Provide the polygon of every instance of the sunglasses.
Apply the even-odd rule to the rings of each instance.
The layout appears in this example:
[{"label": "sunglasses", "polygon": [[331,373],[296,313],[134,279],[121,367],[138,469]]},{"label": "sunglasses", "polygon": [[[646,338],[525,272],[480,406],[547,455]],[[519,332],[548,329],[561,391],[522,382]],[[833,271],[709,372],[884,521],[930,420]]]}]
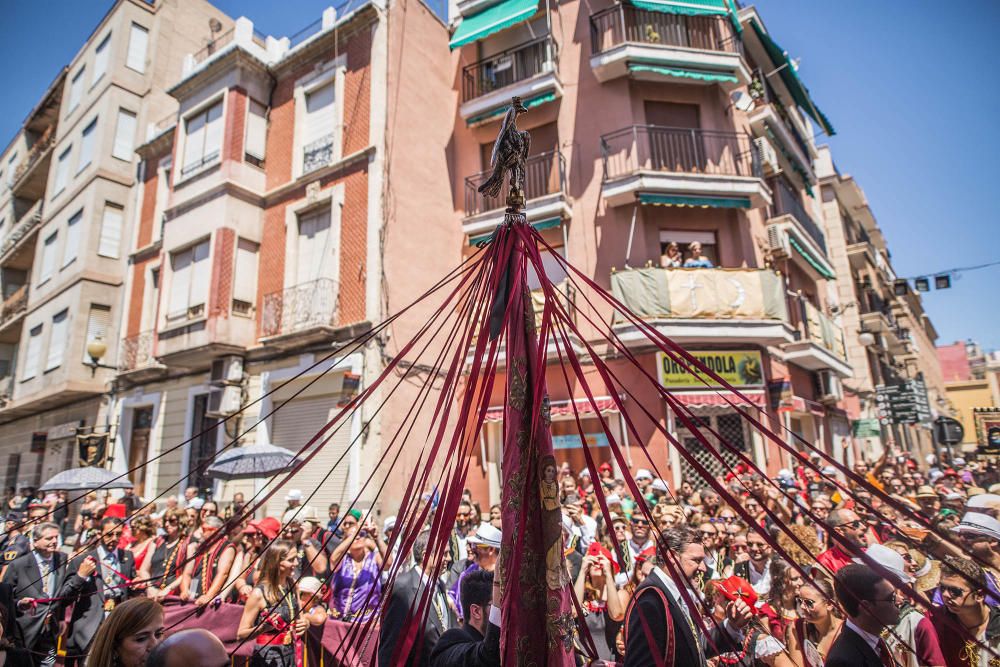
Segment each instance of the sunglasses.
[{"label": "sunglasses", "polygon": [[941,591],[942,595],[947,594],[952,597],[956,598],[960,598],[966,595],[971,592],[961,588],[947,585],[943,584],[939,584],[939,590]]},{"label": "sunglasses", "polygon": [[844,527],[854,530],[858,529],[864,525],[862,521],[859,519],[849,522],[847,522],[832,526],[833,528]]},{"label": "sunglasses", "polygon": [[810,610],[814,609],[817,601],[799,597],[795,597],[795,604],[802,607]]},{"label": "sunglasses", "polygon": [[632,522],[633,525],[642,526],[648,526],[649,524],[648,520],[642,519],[633,519]]},{"label": "sunglasses", "polygon": [[715,537],[717,536],[717,532],[713,531],[700,531],[701,536],[704,537]]}]

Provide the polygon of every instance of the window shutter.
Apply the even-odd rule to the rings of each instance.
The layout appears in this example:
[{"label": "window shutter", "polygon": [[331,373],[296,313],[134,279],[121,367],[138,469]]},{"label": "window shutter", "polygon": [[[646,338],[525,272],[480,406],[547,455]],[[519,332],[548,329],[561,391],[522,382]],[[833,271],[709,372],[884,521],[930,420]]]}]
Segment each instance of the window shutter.
[{"label": "window shutter", "polygon": [[68,310],[64,310],[53,317],[52,328],[50,336],[48,353],[46,365],[46,371],[53,369],[61,365],[63,361],[67,341],[68,325]]},{"label": "window shutter", "polygon": [[249,101],[245,147],[245,153],[250,156],[259,160],[263,160],[265,156],[266,132],[266,108],[260,103],[252,99]]},{"label": "window shutter", "polygon": [[302,217],[299,221],[299,236],[297,250],[297,286],[320,278],[324,268],[323,264],[330,239],[330,211],[328,207],[324,209]]},{"label": "window shutter", "polygon": [[62,265],[64,267],[76,259],[80,243],[82,222],[82,209],[72,216],[67,224],[67,232]]},{"label": "window shutter", "polygon": [[202,159],[206,162],[210,161],[219,156],[221,150],[223,133],[222,110],[222,101],[211,107],[206,113],[204,146]]},{"label": "window shutter", "polygon": [[184,158],[183,169],[187,169],[198,165],[201,159],[204,146],[205,122],[205,114],[201,113],[189,118],[186,122],[186,132]]},{"label": "window shutter", "polygon": [[110,47],[111,34],[108,34],[95,51],[94,71],[93,80],[95,83],[106,74]]},{"label": "window shutter", "polygon": [[306,94],[306,125],[303,137],[303,145],[306,146],[320,139],[333,134],[335,125],[334,110],[334,100],[335,90],[334,81],[330,82]]},{"label": "window shutter", "polygon": [[104,209],[98,253],[101,256],[117,259],[119,255],[123,223],[123,209],[107,202]]},{"label": "window shutter", "polygon": [[211,264],[209,257],[210,241],[204,241],[193,248],[192,267],[190,289],[190,295],[188,301],[189,307],[195,306],[206,303],[211,281]]},{"label": "window shutter", "polygon": [[254,304],[256,300],[258,253],[258,244],[246,239],[240,238],[237,243],[233,294],[233,299],[250,304]]},{"label": "window shutter", "polygon": [[85,68],[81,68],[73,78],[72,77],[69,98],[68,111],[70,112],[76,108],[81,101],[84,81]]},{"label": "window shutter", "polygon": [[126,66],[141,73],[145,73],[145,65],[148,37],[148,30],[140,25],[133,23],[131,27],[127,59]]},{"label": "window shutter", "polygon": [[69,166],[68,163],[72,147],[72,146],[66,148],[59,157],[56,172],[54,187],[55,192],[58,193],[64,189],[67,183]]},{"label": "window shutter", "polygon": [[[86,335],[83,353],[83,363],[91,362],[86,350],[87,344],[91,341],[99,338],[107,344],[110,353],[111,311],[111,307],[106,305],[96,304],[91,304],[88,315]],[[104,363],[109,363],[106,359]]]},{"label": "window shutter", "polygon": [[133,156],[134,140],[136,129],[136,114],[124,109],[119,109],[118,113],[114,143],[112,154],[114,157],[131,162]]},{"label": "window shutter", "polygon": [[190,287],[192,250],[188,249],[182,252],[176,253],[171,257],[171,276],[169,306],[167,314],[168,318],[176,318],[186,315],[188,306],[188,295]]},{"label": "window shutter", "polygon": [[96,117],[82,132],[80,153],[78,163],[78,172],[90,164],[92,160],[95,138],[95,133],[97,122]]},{"label": "window shutter", "polygon": [[43,328],[40,324],[31,329],[26,352],[23,379],[29,379],[33,377],[37,374],[40,354],[41,338]]},{"label": "window shutter", "polygon": [[57,233],[54,233],[44,240],[40,276],[40,282],[47,280],[52,276],[55,265],[55,255],[56,249]]}]

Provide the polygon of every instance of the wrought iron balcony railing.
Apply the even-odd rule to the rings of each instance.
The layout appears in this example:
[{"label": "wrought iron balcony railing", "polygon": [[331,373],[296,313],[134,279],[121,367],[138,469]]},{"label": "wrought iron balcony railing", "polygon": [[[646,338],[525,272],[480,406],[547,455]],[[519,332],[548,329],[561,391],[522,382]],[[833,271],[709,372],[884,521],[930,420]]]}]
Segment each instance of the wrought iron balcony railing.
[{"label": "wrought iron balcony railing", "polygon": [[334,161],[334,135],[330,134],[303,146],[303,174],[308,173],[333,163]]},{"label": "wrought iron balcony railing", "polygon": [[463,68],[463,103],[504,87],[532,77],[555,68],[556,59],[556,45],[550,36],[546,36],[515,46],[476,62]]},{"label": "wrought iron balcony railing", "polygon": [[262,338],[294,333],[318,327],[330,327],[336,325],[338,296],[337,282],[330,278],[323,278],[304,283],[265,295],[263,301],[261,331]]},{"label": "wrought iron balcony railing", "polygon": [[769,186],[774,194],[773,217],[784,215],[791,215],[806,233],[817,244],[824,254],[827,252],[825,234],[805,208],[798,193],[794,192],[782,178],[774,178],[769,181]]},{"label": "wrought iron balcony railing", "polygon": [[764,73],[757,69],[753,74],[754,79],[750,87],[751,92],[755,97],[755,106],[771,105],[795,143],[804,156],[810,155],[807,143],[793,121],[788,109],[774,90]]},{"label": "wrought iron balcony railing", "polygon": [[41,221],[43,200],[39,200],[11,229],[0,245],[0,263],[7,259],[7,254],[24,238],[38,227]]},{"label": "wrought iron balcony railing", "polygon": [[826,350],[843,361],[847,360],[843,330],[818,308],[810,302],[803,298],[797,298],[797,307],[792,308],[794,323],[796,329],[801,340],[808,341]]},{"label": "wrought iron balcony railing", "polygon": [[4,300],[0,309],[0,330],[8,324],[26,311],[28,299],[28,285],[24,284],[11,294],[11,296]]},{"label": "wrought iron balcony railing", "polygon": [[121,369],[124,372],[145,368],[154,364],[156,360],[153,353],[155,340],[155,332],[151,330],[124,338],[122,342]]},{"label": "wrought iron balcony railing", "polygon": [[679,47],[708,51],[716,51],[743,54],[742,40],[734,33],[732,25],[725,16],[691,16],[639,9],[624,2],[592,14],[590,20],[592,54],[597,54],[628,42]]},{"label": "wrought iron balcony railing", "polygon": [[[531,156],[526,160],[525,171],[525,199],[529,200],[566,191],[566,170],[564,156],[556,150]],[[509,179],[505,179],[503,187],[497,197],[489,197],[478,193],[478,187],[491,176],[492,170],[478,173],[465,179],[465,215],[470,216],[492,210],[504,208],[509,189]]]},{"label": "wrought iron balcony railing", "polygon": [[756,177],[761,175],[760,166],[749,135],[741,133],[645,125],[635,125],[601,136],[605,179],[612,179],[642,170]]}]

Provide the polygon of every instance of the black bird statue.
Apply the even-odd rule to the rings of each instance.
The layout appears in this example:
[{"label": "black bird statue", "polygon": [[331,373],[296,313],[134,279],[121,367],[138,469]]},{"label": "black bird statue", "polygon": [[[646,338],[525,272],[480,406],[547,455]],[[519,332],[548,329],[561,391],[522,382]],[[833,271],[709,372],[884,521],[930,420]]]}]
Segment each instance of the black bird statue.
[{"label": "black bird statue", "polygon": [[503,183],[505,173],[509,171],[511,190],[507,205],[516,206],[523,206],[524,200],[525,163],[530,147],[530,134],[526,131],[519,131],[516,126],[517,116],[527,112],[527,108],[522,104],[520,97],[514,96],[511,105],[506,114],[492,151],[491,162],[493,171],[491,175],[478,189],[479,193],[492,197],[498,196]]}]

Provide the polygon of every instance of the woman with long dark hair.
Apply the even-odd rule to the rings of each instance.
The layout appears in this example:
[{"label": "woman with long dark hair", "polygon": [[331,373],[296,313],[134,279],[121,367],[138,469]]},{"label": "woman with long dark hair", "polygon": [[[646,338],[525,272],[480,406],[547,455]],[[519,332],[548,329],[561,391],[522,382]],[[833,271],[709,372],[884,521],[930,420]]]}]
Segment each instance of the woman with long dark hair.
[{"label": "woman with long dark hair", "polygon": [[186,513],[181,508],[172,508],[165,512],[162,520],[164,535],[156,539],[154,548],[148,559],[148,571],[149,585],[146,595],[160,601],[169,595],[175,595],[180,586],[187,552],[186,547],[187,543],[186,532],[187,524]]},{"label": "woman with long dark hair", "polygon": [[101,625],[93,639],[85,663],[87,667],[143,667],[150,652],[162,639],[164,632],[164,616],[162,607],[155,601],[148,598],[139,597],[128,600],[115,607]]},{"label": "woman with long dark hair", "polygon": [[844,623],[842,615],[836,603],[833,587],[829,580],[822,576],[818,576],[812,581],[799,586],[795,600],[799,618],[787,627],[785,638],[788,651],[796,667],[822,667],[828,651],[840,633]]},{"label": "woman with long dark hair", "polygon": [[795,601],[797,592],[803,581],[801,574],[792,565],[780,558],[773,558],[770,564],[771,586],[768,597],[768,606],[761,610],[768,619],[768,623],[771,636],[780,638],[785,636],[786,630],[798,616]]},{"label": "woman with long dark hair", "polygon": [[308,626],[308,621],[301,613],[292,576],[298,564],[298,552],[295,544],[287,540],[277,540],[269,546],[262,557],[258,584],[254,587],[247,600],[236,636],[241,640],[254,637],[256,642],[250,663],[251,667],[295,667],[295,641],[302,636]]}]

